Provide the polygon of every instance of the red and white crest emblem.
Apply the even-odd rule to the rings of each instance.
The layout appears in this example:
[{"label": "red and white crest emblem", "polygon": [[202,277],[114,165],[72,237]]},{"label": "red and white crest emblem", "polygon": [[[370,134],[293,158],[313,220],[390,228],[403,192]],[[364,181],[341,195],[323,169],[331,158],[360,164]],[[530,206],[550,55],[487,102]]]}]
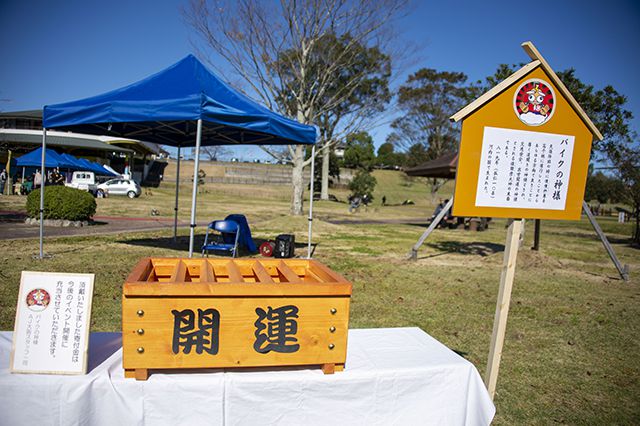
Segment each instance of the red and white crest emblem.
[{"label": "red and white crest emblem", "polygon": [[50,301],[50,296],[48,292],[43,289],[38,288],[29,292],[26,298],[26,303],[29,309],[36,312],[44,310],[49,305]]},{"label": "red and white crest emblem", "polygon": [[514,109],[520,120],[524,123],[530,126],[538,126],[543,124],[550,120],[555,111],[555,94],[550,84],[540,79],[529,79],[519,86],[515,93],[514,100]]}]

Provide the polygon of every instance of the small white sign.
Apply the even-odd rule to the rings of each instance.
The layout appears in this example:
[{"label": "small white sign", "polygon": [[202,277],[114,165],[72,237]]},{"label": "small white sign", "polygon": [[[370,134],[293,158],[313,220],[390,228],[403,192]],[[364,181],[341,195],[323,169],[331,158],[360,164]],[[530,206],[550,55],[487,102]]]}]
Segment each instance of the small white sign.
[{"label": "small white sign", "polygon": [[22,271],[13,338],[13,346],[11,356],[11,371],[15,373],[66,374],[85,374],[87,367],[87,354],[92,296],[93,292],[94,274],[59,273]]},{"label": "small white sign", "polygon": [[484,131],[478,183],[476,195],[476,206],[485,207],[521,208],[553,210],[565,210],[575,136],[489,127],[485,127]]}]

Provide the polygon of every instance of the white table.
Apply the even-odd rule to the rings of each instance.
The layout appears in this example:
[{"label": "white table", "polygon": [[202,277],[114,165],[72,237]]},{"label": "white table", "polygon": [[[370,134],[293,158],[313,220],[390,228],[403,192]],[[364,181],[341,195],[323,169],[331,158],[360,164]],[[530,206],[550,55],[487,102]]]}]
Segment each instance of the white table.
[{"label": "white table", "polygon": [[195,370],[189,373],[151,374],[147,382],[124,378],[122,367],[121,333],[93,333],[90,340],[89,373],[84,376],[10,374],[9,368],[12,332],[0,332],[0,423],[10,425],[68,425],[75,424],[98,425],[198,425],[202,424],[223,425],[388,425],[461,424],[488,425],[495,414],[495,409],[474,366],[418,328],[397,328],[393,329],[358,329],[349,331],[346,370],[325,376],[319,369],[282,369],[278,371]]}]

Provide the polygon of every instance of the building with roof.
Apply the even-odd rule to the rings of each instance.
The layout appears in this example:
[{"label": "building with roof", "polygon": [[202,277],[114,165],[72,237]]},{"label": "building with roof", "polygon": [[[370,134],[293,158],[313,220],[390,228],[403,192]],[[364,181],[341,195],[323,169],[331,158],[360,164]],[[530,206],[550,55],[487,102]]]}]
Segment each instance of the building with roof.
[{"label": "building with roof", "polygon": [[[61,153],[67,153],[82,158],[108,165],[119,173],[124,173],[131,169],[133,179],[148,186],[158,186],[167,163],[168,152],[159,145],[154,143],[127,138],[56,131],[47,130],[47,145]],[[0,164],[7,164],[10,150],[13,159],[40,147],[42,143],[42,110],[37,110],[21,111],[0,113]]]},{"label": "building with roof", "polygon": [[405,173],[410,176],[415,176],[432,178],[455,179],[458,157],[458,153],[449,152],[436,159],[428,161],[417,166],[405,170]]}]

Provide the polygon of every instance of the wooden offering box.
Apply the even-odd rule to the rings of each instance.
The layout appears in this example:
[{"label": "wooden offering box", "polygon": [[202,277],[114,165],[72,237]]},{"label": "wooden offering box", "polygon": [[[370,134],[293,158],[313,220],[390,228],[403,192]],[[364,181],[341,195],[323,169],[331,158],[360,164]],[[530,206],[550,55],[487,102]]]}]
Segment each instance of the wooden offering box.
[{"label": "wooden offering box", "polygon": [[343,370],[345,364],[350,300],[352,285],[341,276],[315,260],[287,259],[210,259],[146,258],[140,261],[128,277],[123,288],[123,365],[126,376],[146,381],[149,369],[214,368],[273,366],[320,365],[325,373]]}]

